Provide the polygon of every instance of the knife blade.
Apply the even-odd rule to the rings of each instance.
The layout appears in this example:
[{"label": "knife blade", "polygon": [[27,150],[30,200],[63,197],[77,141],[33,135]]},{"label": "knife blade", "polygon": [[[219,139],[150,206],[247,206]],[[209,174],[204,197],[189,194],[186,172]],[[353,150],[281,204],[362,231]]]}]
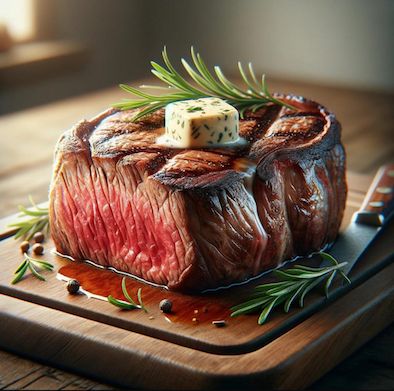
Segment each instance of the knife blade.
[{"label": "knife blade", "polygon": [[[370,186],[359,210],[353,214],[350,225],[340,234],[328,252],[331,255],[336,259],[338,263],[348,262],[341,270],[347,275],[366,250],[372,243],[376,237],[378,232],[386,225],[388,221],[394,214],[394,165],[385,165],[380,168],[376,174]],[[321,267],[332,265],[324,261]]]}]

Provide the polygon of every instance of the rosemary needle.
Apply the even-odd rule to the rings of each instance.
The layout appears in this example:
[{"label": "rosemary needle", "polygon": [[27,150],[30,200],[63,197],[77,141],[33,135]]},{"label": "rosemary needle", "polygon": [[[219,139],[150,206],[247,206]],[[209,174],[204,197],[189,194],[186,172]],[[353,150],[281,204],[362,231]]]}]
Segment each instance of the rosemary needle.
[{"label": "rosemary needle", "polygon": [[306,294],[312,289],[320,283],[326,280],[324,289],[327,299],[329,288],[337,272],[347,283],[351,283],[347,276],[340,269],[348,263],[346,262],[340,264],[330,255],[324,252],[320,252],[319,255],[331,262],[333,266],[321,268],[314,268],[301,265],[296,265],[291,269],[287,269],[286,271],[274,270],[274,274],[283,279],[282,281],[260,285],[255,287],[256,293],[250,295],[249,300],[231,308],[232,313],[232,317],[244,314],[253,313],[257,311],[261,311],[258,321],[259,324],[263,324],[266,320],[273,308],[284,303],[284,312],[288,312],[293,302],[297,299],[300,307],[303,307]]},{"label": "rosemary needle", "polygon": [[35,277],[43,281],[47,280],[35,269],[38,267],[42,269],[47,270],[53,271],[54,266],[48,262],[40,260],[30,257],[24,252],[25,259],[18,267],[13,274],[17,274],[11,284],[16,284],[23,276],[28,268]]},{"label": "rosemary needle", "polygon": [[15,227],[19,228],[19,229],[14,236],[14,239],[17,239],[22,236],[26,236],[26,240],[30,240],[35,233],[42,231],[46,228],[49,232],[49,209],[40,207],[35,204],[31,196],[29,196],[30,201],[34,209],[28,209],[22,206],[19,206],[19,210],[22,212],[18,215],[19,218],[29,216],[29,219],[18,222],[13,223],[8,225],[10,227]]},{"label": "rosemary needle", "polygon": [[137,295],[140,305],[137,305],[133,299],[130,296],[126,288],[126,277],[123,277],[122,282],[122,290],[124,295],[129,302],[128,304],[127,302],[120,300],[118,300],[114,298],[110,295],[107,297],[107,301],[115,306],[124,310],[129,310],[137,308],[142,308],[146,312],[148,312],[142,301],[141,294],[141,288],[138,289]]},{"label": "rosemary needle", "polygon": [[151,89],[166,89],[169,93],[157,96],[146,93],[134,88],[121,84],[120,87],[126,91],[141,98],[142,99],[125,99],[120,103],[114,104],[111,106],[125,110],[143,108],[133,118],[134,121],[159,109],[164,107],[170,103],[183,100],[194,99],[210,96],[223,99],[238,109],[242,119],[246,109],[250,109],[254,112],[263,106],[274,103],[288,107],[289,109],[296,110],[294,107],[276,98],[269,93],[266,87],[264,74],[259,82],[255,74],[251,63],[248,64],[249,78],[239,61],[238,66],[242,78],[248,87],[246,91],[240,89],[226,78],[218,65],[214,67],[216,78],[211,73],[202,59],[199,53],[195,53],[194,48],[191,46],[191,55],[195,69],[184,59],[181,60],[183,66],[191,78],[195,81],[198,86],[193,86],[180,75],[175,69],[169,60],[167,53],[166,46],[161,53],[167,69],[152,61],[151,64],[153,68],[151,71],[156,77],[168,85],[168,87],[152,86],[140,86],[140,88]]}]

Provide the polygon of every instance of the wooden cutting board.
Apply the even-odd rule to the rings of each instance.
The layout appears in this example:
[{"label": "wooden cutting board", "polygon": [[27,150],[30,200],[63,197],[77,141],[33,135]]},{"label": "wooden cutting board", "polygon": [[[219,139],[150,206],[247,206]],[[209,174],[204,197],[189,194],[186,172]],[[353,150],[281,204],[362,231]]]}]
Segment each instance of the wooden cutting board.
[{"label": "wooden cutting board", "polygon": [[[393,306],[394,302],[393,223],[379,233],[379,237],[351,272],[352,285],[343,287],[339,279],[333,284],[328,301],[319,290],[307,294],[305,308],[293,307],[287,315],[280,309],[275,309],[265,324],[258,326],[256,315],[230,317],[230,308],[246,299],[256,285],[273,280],[270,273],[243,285],[195,296],[188,296],[149,286],[129,278],[127,284],[129,293],[137,300],[137,290],[141,287],[142,299],[148,312],[138,309],[123,311],[102,300],[82,294],[70,295],[61,276],[76,277],[87,292],[98,294],[104,298],[109,295],[122,299],[121,276],[109,270],[102,270],[85,263],[76,263],[53,254],[53,243],[48,239],[45,243],[45,254],[41,258],[55,265],[55,272],[43,271],[46,281],[40,281],[28,273],[15,285],[10,284],[14,277],[13,272],[23,260],[19,247],[20,242],[7,237],[6,220],[0,222],[4,238],[0,243],[0,347],[66,369],[121,386],[166,389],[243,389],[302,388],[313,382],[392,322],[394,318]],[[349,173],[348,177],[349,191],[347,206],[342,229],[347,225],[353,212],[360,206],[371,178]],[[159,302],[166,297],[173,302],[173,311],[166,315],[159,310]],[[294,262],[316,266],[321,259],[317,256],[307,259],[299,259]],[[218,327],[211,322],[220,320],[226,321],[225,327]]]}]

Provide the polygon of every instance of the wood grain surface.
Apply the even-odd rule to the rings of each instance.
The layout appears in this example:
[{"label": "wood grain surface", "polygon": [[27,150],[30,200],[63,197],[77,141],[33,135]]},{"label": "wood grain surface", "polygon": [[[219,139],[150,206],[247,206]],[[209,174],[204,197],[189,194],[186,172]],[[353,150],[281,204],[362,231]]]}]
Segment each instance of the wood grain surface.
[{"label": "wood grain surface", "polygon": [[[279,311],[266,324],[256,327],[256,316],[242,316],[230,318],[231,308],[254,292],[254,286],[273,281],[273,274],[269,273],[247,284],[199,295],[185,295],[150,286],[130,278],[127,281],[127,289],[132,295],[142,288],[144,303],[149,313],[142,311],[127,312],[108,305],[106,297],[110,295],[118,299],[126,300],[121,290],[122,276],[109,270],[103,270],[89,264],[71,261],[53,253],[54,246],[49,236],[44,243],[45,253],[35,258],[54,264],[54,273],[47,271],[42,272],[48,281],[41,283],[28,272],[16,285],[9,284],[15,277],[14,272],[24,259],[19,247],[22,240],[5,239],[0,242],[0,252],[7,261],[0,263],[0,293],[127,330],[129,330],[197,350],[220,354],[239,354],[249,352],[267,344],[327,304],[327,300],[318,291],[309,293],[307,309],[291,310],[288,314]],[[385,260],[394,250],[394,245],[384,240],[385,232],[379,232],[380,247],[372,260],[364,260],[350,276],[352,280],[352,286],[342,286],[342,280],[336,279],[331,288],[330,299],[342,296],[361,281],[365,281],[371,274],[385,266]],[[54,277],[55,273],[78,279],[82,288],[92,294],[100,294],[104,300],[87,299],[84,295],[69,295],[66,289],[66,283]],[[358,198],[349,195],[343,226],[348,225],[351,215],[357,210]],[[318,267],[322,262],[320,255],[312,258],[300,258],[285,267],[292,267],[295,263]],[[158,304],[164,298],[170,299],[174,305],[170,314],[163,314],[160,310]],[[211,322],[217,320],[224,320],[228,325],[219,331]],[[348,173],[348,182],[350,189],[355,180],[352,175]],[[385,228],[392,234],[391,227]]]},{"label": "wood grain surface", "polygon": [[394,289],[392,282],[394,275],[394,263],[372,277],[368,281],[263,347],[247,354],[233,355],[223,355],[211,354],[173,344],[130,331],[117,328],[59,311],[55,317],[52,309],[24,301],[15,302],[14,298],[5,295],[0,302],[2,317],[0,328],[3,347],[20,351],[29,356],[45,358],[48,362],[95,376],[99,379],[108,379],[125,387],[136,387],[164,389],[255,389],[259,384],[262,389],[299,389],[307,386],[326,372],[330,363],[337,363],[350,354],[359,346],[393,321]]},{"label": "wood grain surface", "polygon": [[[27,205],[27,195],[32,194],[36,202],[46,201],[51,171],[51,164],[54,146],[62,132],[83,118],[91,118],[114,102],[121,100],[125,95],[118,87],[95,93],[1,117],[0,122],[1,129],[5,130],[0,149],[0,216],[4,217],[16,211],[19,204]],[[277,81],[271,81],[268,87],[272,91],[301,95],[315,100],[332,110],[337,116],[343,127],[342,139],[347,153],[347,166],[355,179],[349,193],[349,201],[355,208],[362,200],[363,194],[377,168],[382,164],[394,162],[393,123],[394,95],[373,93]],[[379,279],[377,286],[388,288],[374,292],[374,311],[368,311],[368,306],[357,316],[348,320],[348,327],[356,327],[362,342],[370,339],[380,328],[389,327],[348,358],[344,360],[361,342],[351,341],[352,348],[346,353],[337,353],[339,357],[326,357],[342,363],[324,375],[327,369],[319,368],[305,372],[296,388],[325,389],[394,389],[394,333],[389,318],[383,316],[391,310],[384,305],[392,304],[385,295],[391,290],[387,272],[383,275],[377,274],[373,277]],[[35,355],[24,352],[24,358],[14,354],[17,350],[0,351],[0,388],[13,389],[103,389],[120,388],[121,384],[109,376],[105,376],[106,370],[97,365],[101,372],[93,379],[83,371],[63,372],[66,367],[59,364],[57,346],[50,347],[51,338],[45,337],[46,345],[37,341],[29,344],[46,352],[52,357],[44,362],[28,360]],[[178,362],[176,376],[185,376],[196,387],[207,388],[213,384],[220,385],[220,377],[229,367],[228,360],[214,362],[207,360],[207,353],[200,351],[199,362],[214,365],[206,370],[210,374],[208,383],[202,384],[186,370],[194,363]],[[139,365],[130,367],[128,387],[138,387],[143,377],[149,377],[153,364],[141,369]],[[39,312],[33,304],[21,301],[24,306],[18,316],[31,317],[39,322],[50,309],[38,307],[44,312]],[[291,358],[295,362],[311,362],[311,368],[317,365],[316,357],[305,347],[305,356]],[[1,333],[1,339],[10,334],[15,338],[15,331],[28,346],[28,336],[23,328]],[[279,385],[272,379],[268,380],[274,388],[284,387],[296,384],[288,371],[290,366],[284,369],[289,382]],[[331,329],[327,333],[336,335],[335,340],[339,344],[344,328]],[[337,307],[331,305],[323,309],[336,321]],[[165,384],[158,381],[166,376],[160,376],[158,380],[150,379],[150,387],[164,388]],[[64,349],[70,353],[78,347],[65,342]],[[180,346],[172,352],[175,356],[185,349],[189,348]],[[141,363],[146,364],[151,356],[145,352]],[[142,80],[132,84],[152,84],[152,80]],[[299,344],[288,352],[288,357],[303,345]],[[373,322],[377,313],[386,321]],[[216,365],[220,367],[219,375],[212,373]],[[321,342],[321,348],[330,344],[329,339]],[[150,338],[137,333],[139,342],[141,337]],[[251,381],[241,376],[237,380]],[[103,331],[104,335],[111,335],[110,331]],[[6,300],[18,300],[9,296]],[[102,325],[108,329],[114,326]],[[82,354],[82,361],[88,358]],[[255,365],[251,363],[251,372]],[[72,317],[76,315],[64,314]]]}]

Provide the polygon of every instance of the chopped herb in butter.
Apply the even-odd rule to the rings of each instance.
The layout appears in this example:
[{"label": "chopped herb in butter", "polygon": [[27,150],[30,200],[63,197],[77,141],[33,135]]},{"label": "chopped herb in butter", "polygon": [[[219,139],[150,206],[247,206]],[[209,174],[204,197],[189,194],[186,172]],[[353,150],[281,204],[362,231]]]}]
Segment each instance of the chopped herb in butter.
[{"label": "chopped herb in butter", "polygon": [[238,130],[239,115],[237,109],[218,98],[201,98],[199,99],[182,101],[170,104],[166,107],[165,124],[165,131],[166,135],[176,141],[180,147],[188,148],[197,147],[209,147],[221,145],[237,141],[239,137]]}]

